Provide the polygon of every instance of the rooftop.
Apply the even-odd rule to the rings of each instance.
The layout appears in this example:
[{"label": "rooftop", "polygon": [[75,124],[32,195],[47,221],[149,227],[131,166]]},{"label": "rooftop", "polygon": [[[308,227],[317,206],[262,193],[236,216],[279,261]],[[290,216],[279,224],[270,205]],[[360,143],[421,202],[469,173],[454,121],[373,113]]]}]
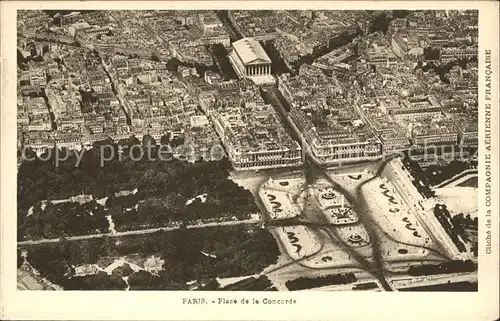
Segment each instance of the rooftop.
[{"label": "rooftop", "polygon": [[251,38],[244,38],[237,41],[233,42],[232,46],[239,56],[244,64],[263,63],[271,63],[270,59],[262,47],[259,42]]}]

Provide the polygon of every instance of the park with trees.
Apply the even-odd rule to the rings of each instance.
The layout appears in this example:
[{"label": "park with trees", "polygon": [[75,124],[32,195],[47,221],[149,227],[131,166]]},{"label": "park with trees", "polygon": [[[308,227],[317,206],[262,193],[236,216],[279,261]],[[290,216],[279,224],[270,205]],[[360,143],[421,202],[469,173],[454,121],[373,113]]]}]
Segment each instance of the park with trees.
[{"label": "park with trees", "polygon": [[[187,282],[194,281],[201,282],[216,278],[235,277],[260,273],[266,267],[277,262],[279,251],[276,241],[268,231],[257,226],[249,225],[235,225],[194,229],[179,229],[168,232],[162,231],[144,235],[134,235],[119,237],[105,236],[95,239],[72,241],[63,239],[59,242],[24,246],[27,251],[27,261],[47,279],[68,289],[116,289],[126,289],[125,284],[119,281],[121,274],[127,274],[130,290],[180,290],[187,289]],[[101,273],[83,276],[74,276],[74,267],[86,264],[95,264],[103,257],[117,258],[138,253],[143,257],[158,256],[166,262],[157,275],[142,271],[132,272],[125,267],[109,275]],[[264,284],[262,279],[258,283]]]},{"label": "park with trees", "polygon": [[[92,149],[82,151],[80,160],[74,151],[53,148],[38,156],[28,151],[28,155],[36,158],[31,161],[25,161],[19,166],[17,191],[18,207],[18,240],[57,238],[57,237],[107,233],[110,226],[105,216],[111,216],[118,231],[169,226],[173,223],[189,224],[201,220],[212,220],[246,219],[259,211],[252,194],[229,179],[230,162],[226,158],[216,161],[199,161],[192,163],[173,158],[167,160],[142,158],[134,160],[126,151],[122,159],[118,158],[118,145],[127,149],[131,146],[144,144],[149,148],[153,148],[152,155],[156,154],[158,147],[151,137],[145,136],[143,143],[134,137],[116,144],[110,140],[96,143]],[[53,200],[62,200],[82,194],[91,195],[93,200],[82,204],[75,202],[52,204]],[[121,196],[116,195],[123,191],[130,191],[136,189],[138,193]],[[64,161],[56,161],[56,155],[67,157]],[[198,196],[206,193],[206,198],[203,202]],[[97,203],[97,199],[106,199],[105,204]],[[170,137],[163,137],[162,141],[170,141]],[[108,159],[101,165],[102,159]]]}]

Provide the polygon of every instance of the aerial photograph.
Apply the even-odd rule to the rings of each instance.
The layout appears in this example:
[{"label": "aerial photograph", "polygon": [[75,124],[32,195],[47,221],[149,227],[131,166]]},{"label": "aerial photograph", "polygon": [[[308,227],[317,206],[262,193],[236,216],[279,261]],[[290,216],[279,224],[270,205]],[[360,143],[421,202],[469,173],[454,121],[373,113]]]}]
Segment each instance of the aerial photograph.
[{"label": "aerial photograph", "polygon": [[298,291],[433,291],[478,292],[478,10],[17,10],[17,290]]}]

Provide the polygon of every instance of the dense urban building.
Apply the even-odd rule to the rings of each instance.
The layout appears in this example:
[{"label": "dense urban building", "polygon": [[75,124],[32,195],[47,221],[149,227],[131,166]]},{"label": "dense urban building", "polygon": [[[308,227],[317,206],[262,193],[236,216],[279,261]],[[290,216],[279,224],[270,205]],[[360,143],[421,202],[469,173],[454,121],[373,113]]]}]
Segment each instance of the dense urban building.
[{"label": "dense urban building", "polygon": [[294,124],[311,150],[314,157],[321,163],[335,164],[373,160],[381,157],[382,153],[381,143],[373,133],[371,128],[367,126],[347,100],[341,98],[342,93],[334,85],[330,84],[320,70],[310,66],[309,68],[303,68],[297,77],[290,78],[286,75],[280,76],[278,80],[279,88],[283,96],[291,106],[290,116]]},{"label": "dense urban building", "polygon": [[[164,135],[178,137],[197,146],[214,144],[217,140],[214,120],[219,119],[210,113],[216,109],[202,97],[203,93],[246,88],[245,79],[258,86],[275,83],[290,107],[290,117],[315,157],[321,162],[332,163],[377,159],[383,152],[398,151],[411,147],[455,145],[460,143],[474,145],[477,141],[477,64],[473,59],[477,57],[477,29],[474,25],[475,16],[467,14],[421,12],[390,20],[385,38],[380,32],[368,33],[350,43],[331,48],[312,62],[299,68],[298,74],[274,76],[271,72],[273,62],[262,44],[271,41],[288,67],[293,61],[327,47],[340,36],[354,35],[357,29],[369,31],[361,21],[367,14],[362,12],[316,11],[240,11],[228,11],[228,18],[235,30],[230,30],[214,11],[111,11],[75,12],[58,15],[58,24],[54,25],[46,13],[35,11],[24,11],[18,18],[18,50],[27,63],[18,72],[18,123],[22,134],[18,143],[39,150],[55,144],[72,148],[90,147],[93,142],[107,138],[117,141],[134,135],[139,139],[148,134],[158,141]],[[434,75],[414,67],[415,61],[425,59],[423,50],[428,48],[437,49],[439,54],[430,60],[446,63],[462,59],[471,60],[467,67],[453,66],[445,85]],[[226,60],[240,81],[229,80],[214,69],[212,54],[208,47],[221,44],[226,50]],[[445,19],[451,20],[464,29],[432,27]],[[176,67],[176,73],[168,69],[163,60],[177,58],[183,65]],[[227,104],[234,114],[244,115],[244,103]],[[235,32],[242,36],[231,41],[230,35]],[[197,66],[210,68],[201,73]]]},{"label": "dense urban building", "polygon": [[300,165],[302,161],[301,147],[284,131],[272,106],[247,103],[243,108],[230,108],[220,112],[213,116],[215,129],[221,138],[227,150],[231,161],[236,170],[251,169],[257,169],[281,167],[294,166]]},{"label": "dense urban building", "polygon": [[302,159],[301,146],[290,135],[286,130],[279,116],[271,105],[265,104],[257,88],[250,83],[243,82],[239,85],[215,88],[200,93],[199,98],[200,106],[213,122],[214,126],[226,149],[229,157],[236,170],[274,168],[301,165]]}]

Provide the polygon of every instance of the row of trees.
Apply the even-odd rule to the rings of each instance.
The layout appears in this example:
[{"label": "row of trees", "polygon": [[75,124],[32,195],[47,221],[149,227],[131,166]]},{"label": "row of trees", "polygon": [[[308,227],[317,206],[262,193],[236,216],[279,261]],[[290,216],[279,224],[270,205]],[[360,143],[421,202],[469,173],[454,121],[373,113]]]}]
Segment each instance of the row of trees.
[{"label": "row of trees", "polygon": [[466,238],[462,238],[466,242],[467,239],[464,228],[460,226],[454,224],[450,213],[446,207],[446,205],[436,204],[434,210],[434,214],[437,219],[440,223],[453,242],[457,247],[460,252],[466,252],[467,249],[463,241],[460,239],[462,235]]},{"label": "row of trees", "polygon": [[409,171],[413,178],[412,183],[419,192],[422,195],[427,198],[431,198],[435,196],[435,192],[430,188],[430,182],[428,177],[417,162],[411,159],[409,151],[405,151],[404,156],[402,160],[404,167]]},{"label": "row of trees", "polygon": [[335,274],[319,277],[314,278],[304,277],[300,277],[296,279],[287,281],[285,285],[286,285],[289,290],[299,290],[315,288],[330,285],[347,284],[355,282],[357,279],[354,273],[351,272],[343,274]]},{"label": "row of trees", "polygon": [[408,274],[412,276],[432,275],[437,274],[459,273],[462,272],[471,272],[477,270],[477,264],[469,260],[453,260],[453,261],[437,264],[427,264],[415,266],[411,266],[408,270]]},{"label": "row of trees", "polygon": [[250,277],[237,282],[226,286],[219,290],[228,291],[278,291],[272,284],[268,277],[264,275],[257,277]]},{"label": "row of trees", "polygon": [[456,292],[478,292],[478,282],[457,282],[455,283],[447,283],[434,285],[414,287],[408,288],[401,288],[397,291],[415,291],[419,292],[428,291],[434,292],[437,291],[441,292],[445,291]]}]

